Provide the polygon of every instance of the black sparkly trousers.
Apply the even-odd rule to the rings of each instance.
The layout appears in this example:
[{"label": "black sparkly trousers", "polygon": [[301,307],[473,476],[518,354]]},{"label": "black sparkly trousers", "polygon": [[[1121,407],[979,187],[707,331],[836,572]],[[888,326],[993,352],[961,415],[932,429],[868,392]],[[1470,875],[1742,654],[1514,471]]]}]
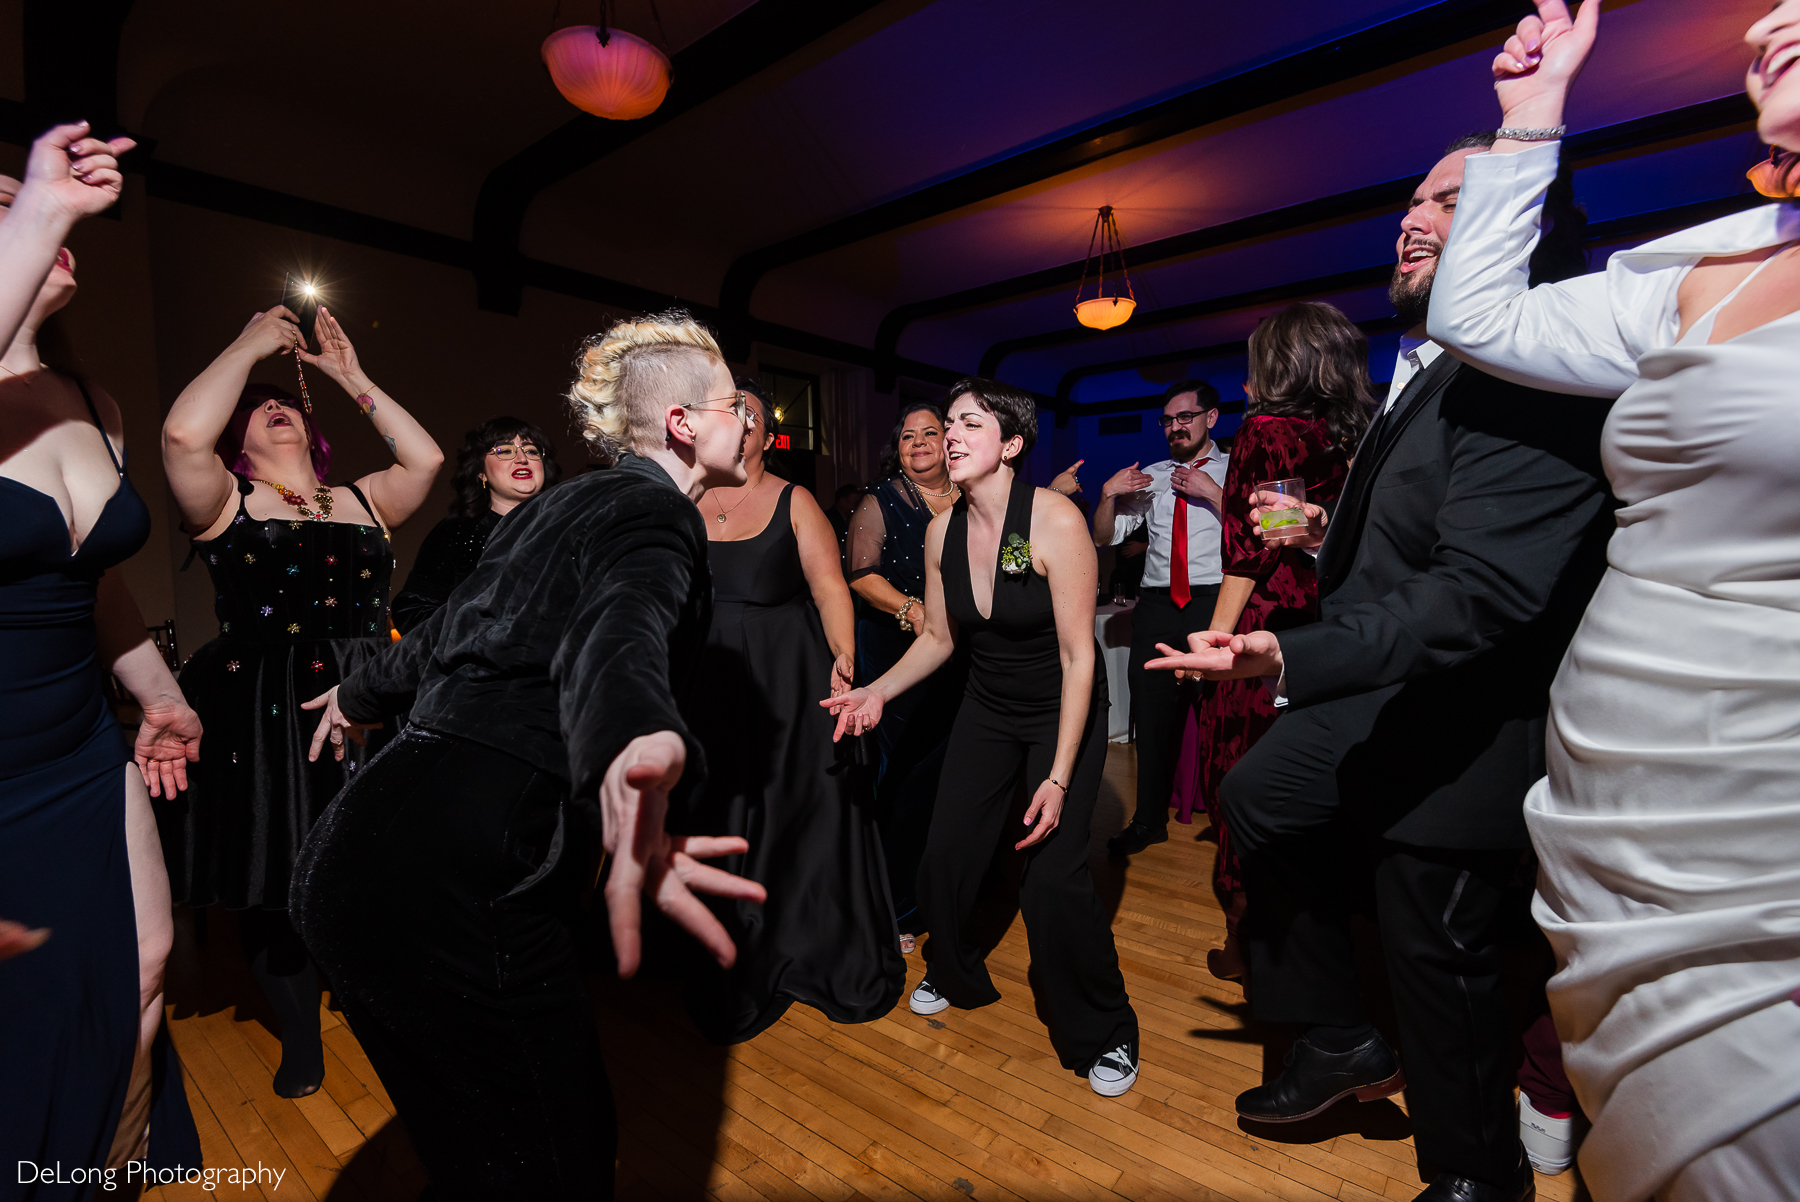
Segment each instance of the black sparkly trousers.
[{"label": "black sparkly trousers", "polygon": [[299,859],[291,907],[304,940],[331,983],[351,1028],[390,1094],[440,1199],[611,1199],[617,1122],[578,954],[576,924],[581,856],[569,816],[567,783],[499,750],[413,726],[356,775],[316,825]]}]

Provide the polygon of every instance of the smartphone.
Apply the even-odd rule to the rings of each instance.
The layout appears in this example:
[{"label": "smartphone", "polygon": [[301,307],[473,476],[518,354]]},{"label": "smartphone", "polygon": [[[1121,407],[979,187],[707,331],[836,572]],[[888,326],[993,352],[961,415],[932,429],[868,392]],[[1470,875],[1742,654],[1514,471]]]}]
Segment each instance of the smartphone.
[{"label": "smartphone", "polygon": [[319,302],[316,293],[303,277],[290,271],[284,278],[282,302],[298,319],[305,347],[309,353],[318,353],[319,347],[314,334],[314,326]]}]

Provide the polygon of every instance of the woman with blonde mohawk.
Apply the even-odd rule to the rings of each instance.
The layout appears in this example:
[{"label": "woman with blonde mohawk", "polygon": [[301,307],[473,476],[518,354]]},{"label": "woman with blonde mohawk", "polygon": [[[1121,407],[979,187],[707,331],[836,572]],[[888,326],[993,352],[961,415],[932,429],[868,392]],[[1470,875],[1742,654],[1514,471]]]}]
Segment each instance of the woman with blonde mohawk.
[{"label": "woman with blonde mohawk", "polygon": [[674,701],[705,643],[712,605],[706,534],[695,502],[707,488],[741,483],[747,411],[711,335],[683,312],[619,322],[584,345],[568,401],[591,446],[617,464],[574,480],[517,511],[496,532],[476,569],[424,625],[311,704],[324,712],[311,748],[340,756],[362,730],[410,706],[411,724],[355,778],[317,823],[296,867],[291,904],[301,933],[392,1098],[441,1199],[612,1198],[616,1119],[576,951],[575,914],[588,832],[599,835],[612,863],[605,891],[620,976],[632,976],[640,960],[640,890],[728,967],[737,954],[729,936],[693,891],[761,902],[763,888],[698,860],[746,851],[745,839],[667,835],[663,819],[704,777],[703,758]]}]

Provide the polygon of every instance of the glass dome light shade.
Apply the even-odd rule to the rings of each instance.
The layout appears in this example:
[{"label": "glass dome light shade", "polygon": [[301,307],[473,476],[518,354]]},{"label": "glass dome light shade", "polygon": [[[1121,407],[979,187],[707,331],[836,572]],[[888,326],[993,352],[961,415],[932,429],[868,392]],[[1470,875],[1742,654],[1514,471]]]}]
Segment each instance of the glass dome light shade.
[{"label": "glass dome light shade", "polygon": [[1092,298],[1078,303],[1074,309],[1078,322],[1083,326],[1099,330],[1108,330],[1123,324],[1131,317],[1136,307],[1136,301],[1129,297],[1108,296]]},{"label": "glass dome light shade", "polygon": [[542,44],[541,54],[557,90],[572,104],[586,112],[612,120],[629,120],[644,117],[659,108],[671,83],[670,61],[663,53],[645,39],[615,28],[606,29],[606,44],[602,44],[598,26],[570,26],[552,33]]}]

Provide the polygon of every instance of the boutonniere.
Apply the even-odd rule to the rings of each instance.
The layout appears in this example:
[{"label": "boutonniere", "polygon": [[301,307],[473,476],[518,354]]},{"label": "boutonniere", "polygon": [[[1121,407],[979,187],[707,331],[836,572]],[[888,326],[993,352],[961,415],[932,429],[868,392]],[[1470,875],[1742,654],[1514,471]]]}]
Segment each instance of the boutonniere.
[{"label": "boutonniere", "polygon": [[1017,576],[1022,574],[1030,568],[1032,561],[1031,543],[1016,532],[1008,536],[1000,551],[1000,563],[1003,570],[1010,575]]}]

